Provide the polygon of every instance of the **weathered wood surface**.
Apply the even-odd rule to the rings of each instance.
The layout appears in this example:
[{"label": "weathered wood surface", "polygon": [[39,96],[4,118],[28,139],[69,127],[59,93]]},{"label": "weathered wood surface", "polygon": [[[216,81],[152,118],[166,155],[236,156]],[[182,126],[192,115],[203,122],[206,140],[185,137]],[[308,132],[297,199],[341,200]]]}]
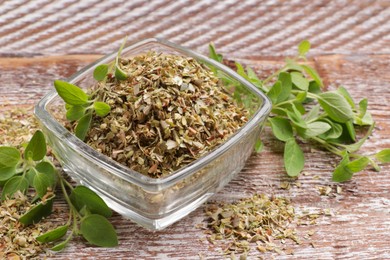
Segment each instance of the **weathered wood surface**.
[{"label": "weathered wood surface", "polygon": [[[366,154],[390,146],[390,33],[390,1],[265,1],[261,3],[254,1],[89,1],[4,1],[0,5],[0,104],[33,106],[51,87],[54,79],[67,77],[103,54],[115,50],[124,34],[129,34],[131,40],[154,36],[166,38],[205,53],[207,44],[212,39],[228,59],[237,59],[254,68],[262,78],[280,66],[284,57],[294,52],[294,47],[301,39],[308,38],[312,43],[311,60],[330,89],[343,85],[349,90],[355,99],[369,97],[369,108],[377,124],[374,133],[362,150]],[[292,185],[290,190],[279,189],[281,182],[290,181],[283,172],[281,148],[266,130],[262,135],[267,147],[263,153],[252,156],[239,176],[211,199],[221,201],[231,201],[257,192],[289,197],[297,209],[330,209],[335,215],[320,217],[317,225],[297,228],[302,236],[310,230],[316,231],[310,240],[303,240],[302,245],[291,245],[295,255],[259,254],[254,248],[250,254],[251,258],[259,257],[283,259],[390,259],[390,166],[384,166],[381,172],[365,171],[358,174],[349,182],[340,185],[344,192],[331,196],[319,196],[317,186],[335,186],[330,179],[332,167],[338,160],[327,152],[304,146],[307,162],[305,170],[309,175],[300,175],[301,188]],[[201,207],[182,220],[161,232],[149,232],[116,214],[111,220],[119,232],[120,246],[111,249],[91,247],[79,240],[74,240],[64,252],[54,255],[52,259],[79,259],[83,258],[106,259],[199,259],[199,253],[207,259],[223,259],[219,246],[214,247],[205,240],[205,234],[194,225],[202,222],[205,216]],[[57,206],[63,210],[66,206],[58,201]]]}]

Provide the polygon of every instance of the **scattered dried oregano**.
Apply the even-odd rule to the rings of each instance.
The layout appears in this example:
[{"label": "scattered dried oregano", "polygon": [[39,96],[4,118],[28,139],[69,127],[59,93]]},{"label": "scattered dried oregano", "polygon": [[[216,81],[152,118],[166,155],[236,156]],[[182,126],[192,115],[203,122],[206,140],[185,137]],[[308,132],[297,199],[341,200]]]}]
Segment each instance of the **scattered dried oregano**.
[{"label": "scattered dried oregano", "polygon": [[26,226],[17,220],[33,206],[29,201],[26,195],[25,195],[19,191],[14,194],[13,199],[8,199],[0,202],[0,259],[23,259],[36,257],[46,251],[45,245],[37,241],[35,238],[53,228],[54,224],[50,220],[45,220],[37,224]]},{"label": "scattered dried oregano", "polygon": [[275,240],[283,240],[290,239],[299,244],[299,240],[296,234],[296,230],[290,226],[295,219],[294,207],[290,203],[289,199],[274,197],[269,198],[265,195],[260,195],[256,194],[251,197],[242,199],[235,203],[211,204],[207,205],[205,210],[208,217],[208,221],[206,233],[208,233],[208,241],[213,244],[217,244],[221,245],[225,254],[230,255],[236,253],[245,255],[250,250],[251,246],[256,247],[258,251],[262,252],[273,251],[278,253],[282,253],[282,248],[273,242]]},{"label": "scattered dried oregano", "polygon": [[209,68],[192,58],[154,52],[150,52],[129,58],[120,58],[116,66],[121,68],[121,77],[108,73],[105,79],[98,82],[94,88],[94,100],[99,100],[108,104],[111,108],[110,113],[104,117],[93,114],[91,127],[84,141],[98,151],[110,157],[120,163],[138,172],[156,178],[165,176],[201,157],[222,143],[248,121],[248,113],[243,107],[238,105],[224,88],[221,81],[217,78]]}]

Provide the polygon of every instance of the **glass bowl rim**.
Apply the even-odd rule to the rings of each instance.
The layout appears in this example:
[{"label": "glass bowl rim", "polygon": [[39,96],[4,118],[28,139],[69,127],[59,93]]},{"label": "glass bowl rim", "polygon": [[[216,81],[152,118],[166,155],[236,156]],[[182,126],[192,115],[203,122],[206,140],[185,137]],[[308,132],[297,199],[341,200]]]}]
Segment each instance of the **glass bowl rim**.
[{"label": "glass bowl rim", "polygon": [[[76,152],[83,155],[83,157],[93,161],[94,163],[120,178],[128,182],[133,183],[146,189],[150,189],[150,186],[168,187],[174,184],[195,172],[212,161],[234,144],[239,141],[241,136],[256,127],[261,121],[271,111],[271,103],[267,96],[259,90],[251,83],[228,67],[203,55],[169,41],[159,38],[149,38],[133,43],[127,44],[121,53],[125,53],[131,49],[135,49],[147,44],[154,43],[179,51],[181,53],[205,62],[224,72],[231,77],[241,83],[260,99],[262,99],[262,105],[252,116],[250,120],[222,144],[215,149],[191,163],[164,177],[160,178],[153,178],[130,169],[105,155],[98,152],[72,134],[53,117],[51,116],[46,107],[52,100],[58,96],[57,92],[53,89],[42,98],[35,106],[34,113],[41,123],[45,125],[57,138],[66,139],[67,144]],[[97,65],[114,60],[117,54],[116,51],[89,64],[65,80],[71,83],[75,82],[87,72]]]}]

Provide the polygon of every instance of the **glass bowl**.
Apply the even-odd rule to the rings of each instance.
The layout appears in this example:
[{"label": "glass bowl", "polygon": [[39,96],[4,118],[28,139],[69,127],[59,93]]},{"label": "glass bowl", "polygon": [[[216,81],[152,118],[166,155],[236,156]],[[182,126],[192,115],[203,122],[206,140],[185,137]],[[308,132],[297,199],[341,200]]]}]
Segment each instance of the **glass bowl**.
[{"label": "glass bowl", "polygon": [[[252,152],[271,108],[270,102],[265,95],[249,82],[227,67],[204,56],[182,47],[164,40],[152,38],[129,45],[122,50],[122,57],[130,57],[152,50],[159,52],[193,57],[202,63],[215,68],[221,80],[228,78],[237,82],[235,87],[227,86],[227,91],[236,91],[235,93],[250,112],[250,120],[232,136],[212,151],[188,165],[163,178],[155,179],[134,171],[116,162],[112,159],[96,151],[77,138],[63,126],[64,114],[64,103],[54,89],[42,98],[36,106],[34,111],[49,144],[52,148],[53,152],[62,165],[64,170],[78,183],[89,187],[102,197],[111,208],[124,216],[129,218],[140,225],[152,230],[160,230],[179,220],[198,207],[214,194],[224,187],[242,168]],[[80,87],[86,89],[94,83],[93,70],[97,65],[106,64],[114,60],[117,55],[116,51],[87,66],[66,80]]]}]

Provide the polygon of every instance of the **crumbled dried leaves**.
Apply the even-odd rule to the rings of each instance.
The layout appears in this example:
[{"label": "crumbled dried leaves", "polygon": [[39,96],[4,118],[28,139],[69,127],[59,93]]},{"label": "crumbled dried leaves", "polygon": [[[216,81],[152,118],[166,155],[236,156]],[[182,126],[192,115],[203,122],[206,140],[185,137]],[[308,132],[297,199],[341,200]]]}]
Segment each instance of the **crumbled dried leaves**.
[{"label": "crumbled dried leaves", "polygon": [[104,101],[112,107],[109,115],[103,118],[95,116],[92,120],[92,126],[86,139],[87,143],[98,151],[112,158],[118,162],[138,172],[156,178],[165,176],[197,159],[221,144],[248,120],[248,113],[243,107],[236,104],[233,99],[223,88],[220,81],[209,69],[192,58],[152,52],[133,57],[120,60],[121,68],[128,76],[127,80],[119,81],[109,74],[106,81],[100,82],[95,86],[97,99]]},{"label": "crumbled dried leaves", "polygon": [[32,108],[8,107],[3,106],[5,105],[0,105],[0,110],[2,111],[0,114],[0,145],[19,146],[24,143],[28,142],[34,132],[38,128],[38,124],[32,113]]},{"label": "crumbled dried leaves", "polygon": [[[240,258],[244,259],[253,246],[261,253],[265,253],[269,251],[281,254],[293,254],[293,249],[286,244],[286,240],[290,240],[297,244],[301,243],[297,233],[296,226],[303,225],[311,225],[316,224],[316,220],[322,215],[329,216],[333,214],[330,210],[322,210],[316,213],[304,212],[301,214],[296,214],[294,208],[289,199],[278,197],[269,197],[265,195],[254,194],[252,197],[242,199],[234,203],[211,203],[206,206],[205,210],[207,217],[207,226],[204,228],[207,235],[207,240],[212,244],[221,246],[225,255],[229,255],[233,260],[236,253],[241,254]],[[310,231],[304,238],[307,239],[314,234],[314,231]],[[276,243],[277,239],[280,242]]]},{"label": "crumbled dried leaves", "polygon": [[28,211],[31,206],[28,197],[19,192],[17,192],[12,199],[8,199],[0,203],[0,259],[23,259],[35,257],[45,252],[45,245],[40,243],[35,238],[53,228],[55,226],[52,222],[44,220],[34,225],[25,226],[17,221],[21,216]]}]

